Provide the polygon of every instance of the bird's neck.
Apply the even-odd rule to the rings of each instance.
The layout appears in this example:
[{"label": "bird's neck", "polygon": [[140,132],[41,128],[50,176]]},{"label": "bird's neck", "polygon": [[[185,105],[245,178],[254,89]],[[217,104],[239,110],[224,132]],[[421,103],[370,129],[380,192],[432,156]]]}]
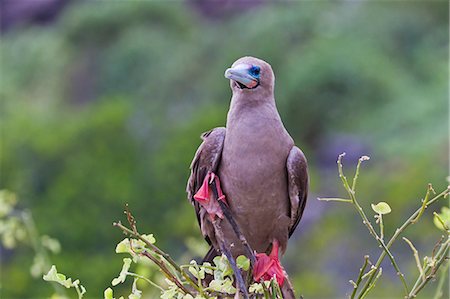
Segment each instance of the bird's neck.
[{"label": "bird's neck", "polygon": [[233,95],[230,106],[230,109],[227,116],[227,128],[238,126],[243,121],[247,122],[246,120],[250,119],[254,119],[256,121],[263,119],[269,123],[278,122],[282,123],[279,114],[276,107],[275,100],[273,96],[264,98],[265,99],[249,97],[248,95],[237,94],[239,95]]}]

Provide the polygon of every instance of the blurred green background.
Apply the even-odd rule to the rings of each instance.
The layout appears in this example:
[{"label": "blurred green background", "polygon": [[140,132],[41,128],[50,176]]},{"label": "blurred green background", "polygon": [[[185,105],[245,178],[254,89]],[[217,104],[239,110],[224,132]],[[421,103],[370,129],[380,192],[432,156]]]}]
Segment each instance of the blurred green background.
[{"label": "blurred green background", "polygon": [[[212,127],[225,125],[231,91],[223,73],[239,56],[250,55],[262,58],[272,64],[275,72],[277,105],[285,126],[308,157],[311,177],[311,191],[303,220],[292,238],[283,262],[298,292],[306,298],[342,298],[351,291],[350,279],[355,279],[366,253],[375,261],[379,250],[350,205],[318,202],[316,197],[345,196],[338,180],[335,161],[339,153],[346,151],[345,166],[350,172],[361,154],[372,156],[363,166],[358,192],[361,202],[371,215],[370,202],[387,201],[394,212],[384,218],[388,236],[418,207],[429,182],[439,191],[446,186],[448,159],[448,1],[318,1],[269,3],[264,1],[175,2],[153,1],[72,1],[42,0],[39,6],[32,6],[40,1],[2,1],[1,72],[1,188],[17,192],[20,208],[32,210],[38,231],[60,240],[62,252],[50,257],[61,272],[80,280],[88,290],[88,298],[100,298],[121,269],[122,258],[114,253],[115,246],[124,236],[110,224],[123,218],[124,204],[128,202],[142,232],[154,233],[160,246],[183,263],[206,252],[192,207],[186,199],[185,190],[189,164],[200,142],[199,135]],[[1,298],[42,298],[54,293],[50,285],[29,274],[34,252],[26,245],[12,249],[1,248]],[[437,206],[428,210],[421,223],[405,233],[423,255],[431,251],[440,233],[433,225],[431,212],[441,209]],[[369,298],[402,298],[402,287],[387,260],[383,265],[383,276]],[[416,279],[416,271],[409,247],[402,240],[392,248],[403,270],[414,275],[407,277],[409,283]],[[436,283],[432,283],[422,296],[427,299],[433,294]],[[20,2],[32,12],[20,17]]]}]

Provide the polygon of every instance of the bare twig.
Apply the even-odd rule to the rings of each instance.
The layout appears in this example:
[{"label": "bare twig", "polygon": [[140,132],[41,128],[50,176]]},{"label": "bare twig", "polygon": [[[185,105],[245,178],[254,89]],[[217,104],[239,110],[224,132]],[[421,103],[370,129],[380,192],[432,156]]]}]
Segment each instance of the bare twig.
[{"label": "bare twig", "polygon": [[444,261],[448,259],[448,255],[450,244],[450,237],[448,237],[446,241],[443,243],[441,245],[435,256],[435,261],[431,264],[427,264],[424,269],[424,273],[428,273],[429,270],[431,272],[425,276],[427,277],[423,281],[419,275],[411,291],[406,298],[411,299],[416,297],[418,292],[433,278],[434,278],[436,273]]},{"label": "bare twig", "polygon": [[225,240],[222,229],[221,229],[220,225],[217,220],[218,219],[213,219],[212,223],[214,227],[217,239],[218,242],[220,247],[220,251],[226,256],[235,274],[238,291],[242,292],[244,299],[248,299],[249,298],[246,285],[245,284],[241,273],[237,266],[236,262],[228,248],[228,244],[225,244]]},{"label": "bare twig", "polygon": [[352,203],[352,200],[350,199],[334,198],[316,198],[320,201],[330,201],[341,202]]},{"label": "bare twig", "polygon": [[369,263],[369,257],[370,256],[366,255],[364,257],[364,263],[362,267],[360,269],[358,277],[356,283],[355,282],[353,286],[354,286],[353,291],[350,297],[352,299],[353,299],[356,294],[357,289],[363,278],[363,275],[365,270]]},{"label": "bare twig", "polygon": [[162,271],[167,278],[171,281],[180,289],[186,294],[194,295],[179,281],[179,280],[166,266],[165,264],[152,255],[152,254],[145,250],[143,250],[140,254],[148,258],[158,266]]},{"label": "bare twig", "polygon": [[241,242],[246,252],[247,257],[251,260],[250,261],[252,266],[256,262],[256,258],[254,254],[254,252],[248,243],[239,226],[235,220],[230,210],[226,204],[223,201],[219,200],[219,198],[216,185],[215,180],[214,180],[211,185],[215,197],[218,202],[223,213],[230,224],[233,230],[238,238]]},{"label": "bare twig", "polygon": [[425,276],[420,260],[419,254],[417,250],[414,246],[410,240],[405,237],[401,238],[408,244],[413,252],[413,255],[415,259],[416,263],[420,276],[422,279],[422,281],[425,281]]},{"label": "bare twig", "polygon": [[382,274],[382,268],[380,267],[378,272],[376,271],[373,273],[376,273],[377,272],[377,275],[376,275],[374,280],[372,284],[360,295],[361,297],[362,298],[366,296],[375,285],[377,281]]}]

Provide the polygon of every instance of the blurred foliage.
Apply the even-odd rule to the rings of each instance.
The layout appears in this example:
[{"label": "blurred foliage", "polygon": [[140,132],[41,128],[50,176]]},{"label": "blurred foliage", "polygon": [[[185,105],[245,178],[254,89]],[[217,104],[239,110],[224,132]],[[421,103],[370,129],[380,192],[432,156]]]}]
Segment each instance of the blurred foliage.
[{"label": "blurred foliage", "polygon": [[[99,298],[120,265],[111,249],[120,239],[110,225],[121,216],[124,203],[129,203],[142,229],[157,234],[161,243],[172,255],[190,259],[186,252],[194,238],[202,242],[193,211],[184,193],[189,163],[200,141],[200,133],[225,123],[230,95],[228,83],[223,77],[224,70],[241,55],[259,56],[271,63],[277,76],[276,95],[281,116],[286,126],[310,160],[312,190],[304,218],[287,251],[285,264],[299,292],[307,298],[323,298],[348,293],[352,287],[341,277],[352,277],[361,263],[361,253],[375,247],[358,218],[344,208],[316,202],[314,197],[335,194],[335,158],[345,150],[349,156],[371,155],[359,192],[363,203],[385,201],[395,210],[410,214],[418,197],[425,193],[427,182],[433,182],[437,190],[445,184],[448,147],[447,105],[448,3],[443,1],[423,2],[295,2],[261,5],[218,19],[207,19],[186,3],[145,1],[104,3],[76,1],[67,7],[53,24],[46,26],[21,26],[4,33],[0,47],[2,70],[0,96],[4,99],[0,113],[2,129],[1,186],[18,194],[22,205],[32,210],[38,230],[61,241],[62,253],[52,261],[65,273],[75,273],[92,295]],[[26,249],[9,250],[2,247],[2,298],[47,297],[52,290],[28,274],[33,255]],[[407,235],[419,249],[430,251],[436,238],[431,211],[426,211],[422,230],[412,229]],[[384,289],[375,291],[372,298],[400,296],[402,290],[389,286],[396,274],[387,272],[382,277]],[[408,257],[398,259],[402,268],[415,267],[401,262],[411,259],[409,248],[404,243],[391,250]],[[396,227],[403,219],[387,219],[386,227]]]}]

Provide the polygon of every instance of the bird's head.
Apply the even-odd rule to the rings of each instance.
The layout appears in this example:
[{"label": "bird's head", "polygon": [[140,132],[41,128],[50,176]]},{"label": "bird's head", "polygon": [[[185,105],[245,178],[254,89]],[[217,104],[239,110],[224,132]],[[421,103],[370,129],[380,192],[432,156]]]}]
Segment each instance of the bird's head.
[{"label": "bird's head", "polygon": [[230,85],[233,92],[245,93],[256,92],[261,92],[263,91],[272,93],[274,85],[274,75],[271,66],[266,62],[260,59],[248,56],[241,58],[234,62],[232,66],[225,71],[225,77],[230,79]]}]

